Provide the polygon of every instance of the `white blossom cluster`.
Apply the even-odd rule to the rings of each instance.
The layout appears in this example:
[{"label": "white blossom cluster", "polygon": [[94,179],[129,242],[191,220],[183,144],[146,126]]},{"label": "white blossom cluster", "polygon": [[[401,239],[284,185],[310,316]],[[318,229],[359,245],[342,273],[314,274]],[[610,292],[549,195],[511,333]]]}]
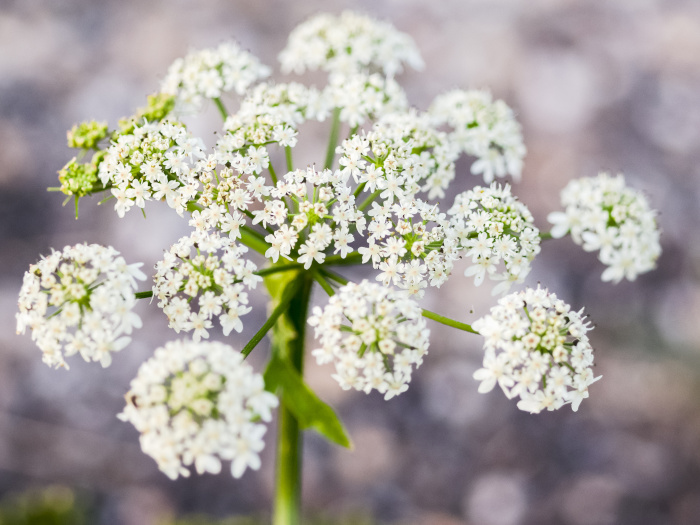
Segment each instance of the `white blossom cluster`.
[{"label": "white blossom cluster", "polygon": [[323,92],[326,105],[332,108],[340,108],[340,120],[353,128],[363,124],[368,120],[375,120],[384,115],[408,110],[408,101],[405,93],[399,84],[392,78],[388,78],[376,73],[371,75],[359,73],[348,77],[331,76],[328,85]]},{"label": "white blossom cluster", "polygon": [[414,108],[403,112],[392,113],[385,116],[376,123],[373,130],[382,140],[388,149],[408,146],[412,155],[411,160],[407,165],[407,172],[420,187],[420,191],[428,193],[427,199],[441,198],[445,196],[445,190],[455,177],[455,162],[459,154],[459,149],[455,142],[449,139],[447,134],[438,130],[431,124],[429,114],[417,112]]},{"label": "white blossom cluster", "polygon": [[135,205],[143,209],[147,200],[164,200],[182,216],[188,201],[197,194],[199,184],[195,175],[199,163],[195,159],[205,159],[205,149],[202,140],[189,134],[184,125],[178,122],[161,121],[134,126],[133,131],[119,135],[106,151],[103,161],[99,165],[99,177],[104,187],[111,186],[111,193],[116,200],[115,209],[120,218]]},{"label": "white blossom cluster", "polygon": [[199,475],[205,472],[216,474],[221,471],[222,461],[231,461],[231,474],[239,479],[248,467],[256,471],[261,465],[259,454],[264,447],[263,437],[267,427],[256,420],[270,422],[271,410],[278,405],[277,396],[265,391],[263,378],[244,362],[241,354],[229,346],[218,342],[197,342],[182,340],[170,342],[156,350],[153,357],[142,364],[126,396],[127,404],[119,418],[131,422],[141,434],[140,439],[142,450],[156,461],[160,470],[172,479],[190,475],[188,468],[192,464]]},{"label": "white blossom cluster", "polygon": [[241,316],[249,312],[247,290],[254,288],[263,279],[254,273],[257,269],[256,265],[244,256],[248,251],[247,247],[235,244],[230,238],[213,233],[208,235],[196,230],[191,236],[183,237],[166,252],[163,259],[156,264],[156,273],[154,277],[153,294],[169,320],[169,326],[177,332],[193,332],[192,336],[195,342],[209,337],[208,330],[212,328],[212,319],[217,316],[226,336],[233,330],[241,333],[242,327]]},{"label": "white blossom cluster", "polygon": [[282,71],[286,73],[293,72],[300,74],[307,70],[321,70],[346,76],[361,72],[371,72],[380,71],[390,77],[403,71],[404,63],[415,69],[423,68],[423,61],[413,41],[407,34],[399,32],[391,25],[351,11],[345,11],[339,16],[323,14],[312,17],[295,28],[290,34],[287,45],[279,55]]},{"label": "white blossom cluster", "polygon": [[521,128],[512,111],[502,100],[493,101],[491,94],[487,91],[471,90],[453,90],[435,98],[429,110],[436,125],[447,124],[454,129],[450,138],[468,155],[478,157],[471,167],[471,172],[476,175],[481,174],[485,183],[489,184],[497,177],[504,177],[509,173],[516,182],[520,180],[524,158],[526,151],[523,141]]},{"label": "white blossom cluster", "polygon": [[49,366],[69,368],[63,357],[80,354],[85,361],[99,361],[104,368],[111,363],[111,353],[123,349],[129,342],[132,329],[141,327],[141,321],[138,315],[132,311],[136,301],[135,297],[136,279],[144,280],[146,276],[139,270],[141,263],[128,265],[114,248],[97,245],[77,244],[52,253],[31,266],[25,274],[19,297],[19,312],[16,316],[18,333],[24,333],[27,327],[32,331],[32,338],[43,352],[43,362]]},{"label": "white blossom cluster", "polygon": [[439,287],[447,280],[453,267],[453,262],[459,257],[457,240],[444,214],[439,212],[436,206],[417,199],[405,198],[398,202],[379,205],[375,202],[369,214],[372,218],[368,226],[367,246],[360,247],[358,251],[363,257],[362,263],[371,262],[373,267],[381,272],[375,278],[386,286],[395,285],[421,298],[428,283],[432,286]]},{"label": "white blossom cluster", "polygon": [[176,59],[170,67],[161,85],[161,93],[176,96],[176,110],[186,114],[199,110],[205,99],[214,99],[232,90],[241,96],[251,85],[270,75],[270,69],[234,42],[224,42],[216,48],[191,52],[183,58]]},{"label": "white blossom cluster", "polygon": [[251,90],[243,101],[238,112],[228,117],[224,124],[224,130],[229,132],[218,141],[217,151],[231,154],[251,146],[263,146],[269,143],[278,143],[282,146],[295,147],[297,140],[298,126],[307,120],[324,120],[329,112],[324,96],[316,89],[297,83],[274,84],[262,83]]},{"label": "white blossom cluster", "polygon": [[562,190],[561,201],[566,211],[549,213],[548,220],[553,226],[551,233],[556,239],[570,233],[575,243],[581,245],[585,251],[599,251],[598,259],[608,267],[602,274],[602,280],[617,283],[624,279],[635,280],[638,275],[654,269],[661,250],[659,240],[660,232],[656,222],[656,214],[643,194],[626,186],[623,174],[613,177],[606,173],[601,173],[596,177],[573,180]]},{"label": "white blossom cluster", "polygon": [[311,351],[319,364],[334,363],[336,372],[332,377],[346,390],[353,388],[368,393],[376,389],[387,400],[407,390],[414,367],[419,367],[428,349],[429,333],[418,304],[400,293],[378,284],[371,283],[365,280],[358,284],[350,283],[340,288],[323,309],[315,307],[308,323],[315,328],[315,337],[320,340],[322,347]]},{"label": "white blossom cluster", "polygon": [[448,212],[452,216],[451,224],[459,241],[459,246],[471,260],[471,265],[465,270],[465,276],[473,276],[475,285],[479,286],[487,276],[492,280],[501,281],[491,292],[495,295],[507,292],[513,283],[522,283],[530,270],[530,263],[540,251],[540,238],[539,231],[529,210],[511,194],[510,185],[506,184],[502,186],[494,182],[490,187],[477,187],[456,196],[454,204]]},{"label": "white blossom cluster", "polygon": [[474,322],[472,326],[484,337],[485,354],[482,368],[474,372],[474,378],[480,382],[479,393],[490,392],[497,383],[509,399],[520,397],[517,407],[531,413],[561,408],[564,404],[571,403],[573,411],[577,411],[582,400],[589,396],[588,387],[601,377],[593,377],[593,352],[586,333],[591,329],[583,314],[583,309],[577,312],[571,310],[569,305],[558,299],[556,295],[538,287],[511,294],[500,299],[497,305],[491,308],[490,314]]},{"label": "white blossom cluster", "polygon": [[455,153],[448,144],[442,142],[444,135],[426,126],[426,122],[415,111],[404,114],[390,114],[378,121],[370,132],[362,131],[343,141],[337,149],[341,173],[346,180],[352,176],[355,183],[361,185],[362,191],[376,193],[375,198],[392,203],[396,200],[412,199],[423,188],[434,196],[440,194],[443,181],[453,178]]},{"label": "white blossom cluster", "polygon": [[318,171],[312,166],[304,170],[296,170],[285,175],[274,188],[269,189],[269,199],[266,200],[264,208],[253,212],[253,224],[260,223],[265,227],[269,225],[275,228],[264,238],[271,246],[264,255],[275,263],[280,256],[303,264],[306,270],[315,262],[321,265],[325,260],[327,250],[333,249],[333,254],[339,254],[343,259],[353,250],[350,245],[356,237],[350,232],[351,228],[360,234],[364,231],[366,220],[364,215],[355,208],[355,199],[349,187],[331,170]]}]

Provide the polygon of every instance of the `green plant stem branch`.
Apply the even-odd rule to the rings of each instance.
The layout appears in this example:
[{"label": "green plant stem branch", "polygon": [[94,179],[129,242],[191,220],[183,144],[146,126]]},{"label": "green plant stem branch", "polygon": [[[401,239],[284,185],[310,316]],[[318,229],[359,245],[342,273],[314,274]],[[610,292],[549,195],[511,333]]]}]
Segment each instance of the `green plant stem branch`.
[{"label": "green plant stem branch", "polygon": [[540,234],[539,235],[541,240],[548,240],[553,239],[551,232],[540,232]]},{"label": "green plant stem branch", "polygon": [[247,226],[241,226],[241,242],[258,253],[264,255],[270,246],[262,237],[258,232]]},{"label": "green plant stem branch", "polygon": [[324,261],[324,265],[335,265],[342,266],[349,265],[360,264],[362,259],[362,255],[358,252],[354,252],[350,254],[343,258],[339,255],[334,255],[326,257]]},{"label": "green plant stem branch", "polygon": [[330,169],[332,168],[335,155],[335,150],[337,145],[340,127],[340,108],[334,108],[330,134],[324,166],[324,169]]},{"label": "green plant stem branch", "polygon": [[366,198],[358,208],[359,211],[364,211],[364,209],[368,207],[377,197],[379,197],[381,190],[377,190],[374,192]]},{"label": "green plant stem branch", "polygon": [[271,162],[269,162],[268,168],[271,178],[271,180],[274,186],[277,186],[278,179],[275,171]]},{"label": "green plant stem branch", "polygon": [[319,272],[323,274],[324,277],[329,278],[339,284],[344,285],[348,285],[349,281],[335,272],[331,271],[324,267],[319,268]]},{"label": "green plant stem branch", "polygon": [[220,99],[220,98],[217,97],[213,99],[224,121],[228,118],[228,113],[223,103]]},{"label": "green plant stem branch", "polygon": [[270,314],[268,318],[263,325],[258,331],[244,347],[241,352],[246,358],[250,353],[275,324],[281,315],[285,313],[303,281],[304,280],[298,279],[285,288],[284,292],[280,298],[278,303]]},{"label": "green plant stem branch", "polygon": [[135,294],[135,298],[138,299],[142,299],[149,298],[153,297],[153,292],[152,290],[150,291],[136,292]]},{"label": "green plant stem branch", "polygon": [[[300,525],[301,503],[301,490],[302,436],[299,422],[294,415],[285,405],[285,394],[283,390],[281,397],[278,422],[276,476],[274,503],[273,525]],[[285,309],[285,314],[278,319],[273,332],[272,352],[284,355],[303,378],[304,352],[304,340],[308,307],[313,280],[309,273],[300,272],[286,288],[297,287]]]},{"label": "green plant stem branch", "polygon": [[288,173],[294,170],[293,166],[292,149],[290,146],[286,146],[285,149],[285,154],[287,169]]},{"label": "green plant stem branch", "polygon": [[422,315],[427,318],[442,324],[465,331],[479,335],[480,334],[469,325],[438,314],[429,310],[423,309],[422,311]]},{"label": "green plant stem branch", "polygon": [[335,292],[330,284],[323,275],[322,271],[313,271],[313,277],[317,282],[329,296],[335,295]]}]

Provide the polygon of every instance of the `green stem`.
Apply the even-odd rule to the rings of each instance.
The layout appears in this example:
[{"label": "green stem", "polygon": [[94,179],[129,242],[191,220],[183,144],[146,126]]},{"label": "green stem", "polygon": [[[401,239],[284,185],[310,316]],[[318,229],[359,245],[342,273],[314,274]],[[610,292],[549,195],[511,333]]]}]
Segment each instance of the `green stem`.
[{"label": "green stem", "polygon": [[151,289],[150,291],[138,292],[135,293],[135,298],[138,299],[150,298],[153,297],[153,292]]},{"label": "green stem", "polygon": [[287,167],[287,171],[289,172],[293,171],[293,167],[292,150],[290,146],[286,146],[285,149],[285,154]]},{"label": "green stem", "polygon": [[228,113],[223,103],[220,99],[220,98],[217,97],[213,99],[224,121],[228,118]]},{"label": "green stem", "polygon": [[[276,474],[273,525],[299,525],[301,509],[301,464],[302,437],[299,423],[293,414],[285,405],[285,394],[283,390],[281,397],[278,424]],[[295,281],[287,285],[285,290],[293,286],[297,287],[283,314],[273,328],[273,337],[272,352],[284,354],[299,373],[303,377],[304,351],[304,339],[310,295],[313,281],[308,273],[301,272],[297,275],[284,274]]]},{"label": "green stem", "polygon": [[422,310],[422,315],[427,318],[448,326],[472,333],[479,335],[480,334],[469,325],[446,317],[425,309]]},{"label": "green stem", "polygon": [[551,232],[540,232],[540,234],[539,235],[541,240],[548,240],[553,239]]},{"label": "green stem", "polygon": [[277,186],[278,179],[276,175],[276,173],[271,162],[269,162],[269,164],[268,168],[271,178],[272,182],[274,186]]},{"label": "green stem", "polygon": [[335,295],[335,292],[332,287],[328,282],[320,271],[316,271],[313,273],[313,277],[329,296]]},{"label": "green stem", "polygon": [[252,229],[246,226],[241,226],[241,242],[250,248],[254,250],[263,255],[271,246],[261,237],[259,233]]},{"label": "green stem", "polygon": [[362,255],[357,252],[352,252],[343,258],[339,255],[332,255],[327,257],[324,261],[324,265],[349,265],[360,264],[362,259]]},{"label": "green stem", "polygon": [[280,316],[286,312],[297,292],[302,281],[298,280],[291,282],[285,289],[276,306],[262,326],[240,352],[247,357],[267,333],[276,323]]},{"label": "green stem", "polygon": [[335,155],[335,150],[337,146],[340,126],[340,116],[341,108],[334,108],[330,134],[326,157],[324,165],[324,169],[330,169],[332,168]]},{"label": "green stem", "polygon": [[364,211],[364,209],[379,196],[381,192],[381,190],[377,190],[368,196],[358,208],[359,211]]}]

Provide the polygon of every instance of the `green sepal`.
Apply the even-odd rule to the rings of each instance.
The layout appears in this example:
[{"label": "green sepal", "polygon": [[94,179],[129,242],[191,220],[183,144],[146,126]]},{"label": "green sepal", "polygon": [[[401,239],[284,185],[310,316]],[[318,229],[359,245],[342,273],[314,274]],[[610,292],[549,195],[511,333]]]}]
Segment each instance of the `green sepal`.
[{"label": "green sepal", "polygon": [[283,402],[288,410],[293,413],[302,429],[312,428],[332,442],[352,450],[353,446],[342,423],[332,407],[321,400],[307,385],[286,357],[277,354],[273,354],[264,374],[265,385],[267,390],[275,394],[280,387],[284,391]]}]

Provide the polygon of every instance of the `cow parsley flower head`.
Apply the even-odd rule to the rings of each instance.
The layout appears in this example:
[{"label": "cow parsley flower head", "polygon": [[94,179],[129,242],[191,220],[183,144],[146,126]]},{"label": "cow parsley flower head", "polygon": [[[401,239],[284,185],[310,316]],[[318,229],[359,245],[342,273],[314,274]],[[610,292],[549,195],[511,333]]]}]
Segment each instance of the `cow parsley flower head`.
[{"label": "cow parsley flower head", "polygon": [[345,390],[352,388],[368,393],[376,388],[387,400],[407,390],[414,366],[419,367],[428,348],[429,333],[419,305],[403,294],[365,280],[358,284],[350,283],[342,287],[323,309],[315,307],[308,323],[315,327],[315,337],[320,340],[322,346],[312,352],[319,364],[334,363],[336,372],[333,376]]},{"label": "cow parsley flower head", "polygon": [[19,297],[19,312],[16,317],[18,333],[24,333],[27,327],[32,331],[32,338],[43,352],[43,362],[52,367],[68,367],[63,358],[78,353],[87,361],[98,361],[105,367],[111,363],[111,353],[123,349],[131,339],[123,334],[130,334],[133,328],[141,328],[141,319],[132,310],[136,301],[135,297],[136,279],[142,280],[146,277],[139,269],[142,263],[128,265],[114,248],[97,245],[80,244],[66,247],[60,252],[56,251],[32,265],[25,274]]},{"label": "cow parsley flower head", "polygon": [[270,68],[260,63],[258,59],[234,42],[224,42],[216,48],[191,52],[183,58],[178,58],[170,67],[161,85],[162,93],[176,96],[176,110],[183,113],[198,112],[205,99],[219,98],[223,93],[233,90],[241,96],[252,84],[270,75]]},{"label": "cow parsley flower head", "polygon": [[436,125],[447,124],[453,128],[450,138],[457,143],[465,154],[477,157],[471,168],[472,173],[476,175],[481,174],[485,183],[489,184],[497,177],[503,177],[510,174],[516,182],[520,180],[526,148],[523,143],[521,127],[510,108],[501,100],[493,101],[490,92],[474,90],[470,91],[454,90],[436,97],[429,110]]},{"label": "cow parsley flower head", "polygon": [[119,135],[106,152],[103,160],[99,165],[99,178],[104,186],[111,186],[111,192],[115,200],[115,209],[120,218],[134,206],[144,209],[145,201],[165,199],[168,205],[182,215],[189,200],[196,195],[199,184],[195,176],[194,167],[197,159],[204,159],[204,145],[201,139],[192,137],[182,123],[165,121],[149,123],[135,124],[130,132]]},{"label": "cow parsley flower head", "polygon": [[351,11],[345,11],[339,16],[323,14],[312,17],[295,28],[290,34],[287,45],[279,56],[283,73],[294,72],[300,74],[307,70],[319,70],[346,75],[362,72],[381,72],[390,77],[403,71],[404,63],[415,69],[423,68],[423,62],[413,40],[406,34],[398,31],[391,25]]},{"label": "cow parsley flower head", "polygon": [[598,259],[609,267],[602,274],[602,280],[618,283],[623,279],[634,280],[640,274],[654,269],[661,252],[659,240],[660,233],[656,220],[656,214],[643,194],[626,186],[623,174],[613,177],[606,173],[601,173],[596,177],[572,180],[562,191],[561,198],[565,211],[549,213],[548,221],[553,224],[552,237],[559,238],[570,232],[573,240],[587,251],[599,251]]},{"label": "cow parsley flower head", "polygon": [[401,145],[410,145],[412,158],[405,167],[406,174],[412,177],[414,181],[420,185],[420,190],[428,193],[427,198],[445,197],[444,191],[454,179],[455,173],[455,161],[459,155],[459,149],[454,141],[450,139],[446,133],[439,131],[432,125],[429,115],[411,108],[407,111],[392,113],[385,116],[378,121],[373,128],[373,132],[383,139],[388,146],[397,148]]},{"label": "cow parsley flower head", "polygon": [[359,73],[347,76],[336,74],[330,77],[328,86],[323,91],[326,106],[334,108],[340,108],[340,121],[347,123],[351,128],[364,124],[366,120],[375,120],[384,115],[404,111],[408,108],[408,101],[405,93],[399,84],[394,80],[376,73],[370,75]]},{"label": "cow parsley flower head", "polygon": [[554,410],[570,402],[576,412],[582,400],[588,397],[588,387],[601,377],[593,377],[593,351],[586,334],[591,328],[584,318],[583,309],[577,312],[571,310],[569,305],[558,299],[556,295],[538,287],[508,295],[500,299],[497,305],[491,308],[490,314],[471,324],[485,339],[484,345],[485,351],[483,367],[474,373],[474,378],[480,382],[479,393],[490,392],[497,383],[508,398],[520,397],[517,407],[531,413],[537,413],[545,409]]},{"label": "cow parsley flower head", "polygon": [[421,298],[424,293],[424,288],[428,285],[439,287],[447,280],[453,267],[453,263],[458,257],[457,239],[444,214],[439,212],[436,206],[417,199],[405,198],[401,201],[379,205],[375,201],[369,215],[373,217],[368,226],[368,244],[357,250],[363,257],[363,263],[371,262],[373,267],[381,272],[375,278],[386,286],[395,285]]},{"label": "cow parsley flower head", "polygon": [[253,262],[244,258],[248,248],[235,244],[230,238],[222,237],[216,233],[207,234],[196,230],[192,235],[182,238],[171,247],[162,260],[157,263],[153,289],[154,296],[159,300],[158,306],[163,309],[169,320],[169,326],[177,332],[192,332],[195,341],[208,337],[212,324],[211,319],[217,316],[226,336],[233,330],[242,332],[241,316],[249,312],[247,289],[254,288],[263,279],[253,273],[258,269]]},{"label": "cow parsley flower head", "polygon": [[453,205],[448,212],[452,216],[451,223],[459,240],[459,245],[471,259],[472,265],[467,268],[465,275],[474,277],[475,285],[479,286],[485,277],[502,282],[493,289],[494,295],[507,292],[513,283],[521,283],[530,271],[530,263],[540,251],[540,235],[530,211],[512,195],[508,184],[501,186],[494,182],[487,188],[478,186],[457,196]]},{"label": "cow parsley flower head", "polygon": [[192,464],[199,475],[205,472],[216,474],[221,471],[222,461],[231,461],[231,474],[239,479],[248,467],[256,471],[260,466],[260,453],[264,446],[265,424],[257,423],[258,419],[269,423],[272,409],[278,405],[277,397],[265,390],[262,376],[254,372],[251,366],[244,362],[241,354],[229,346],[218,342],[196,342],[183,340],[171,342],[156,350],[153,357],[141,365],[126,397],[127,405],[118,418],[131,422],[141,434],[140,439],[142,450],[156,461],[160,470],[172,479],[191,474],[188,469]]}]

